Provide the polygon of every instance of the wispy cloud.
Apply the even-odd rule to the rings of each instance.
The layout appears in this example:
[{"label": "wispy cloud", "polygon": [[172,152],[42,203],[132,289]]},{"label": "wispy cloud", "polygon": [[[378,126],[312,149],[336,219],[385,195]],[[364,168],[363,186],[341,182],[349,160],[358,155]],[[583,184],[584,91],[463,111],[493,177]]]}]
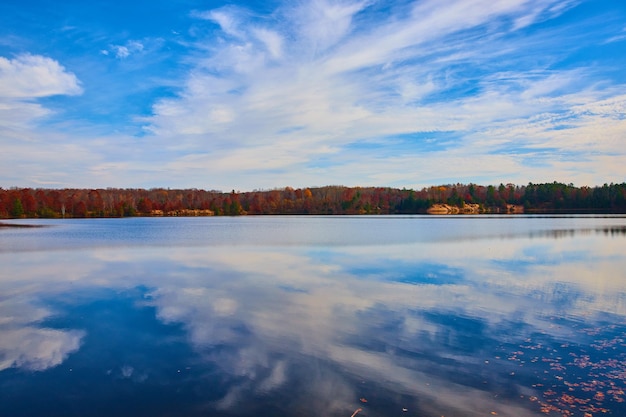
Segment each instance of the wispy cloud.
[{"label": "wispy cloud", "polygon": [[[468,153],[481,160],[480,142],[495,144],[523,138],[494,136],[494,125],[532,126],[536,131],[531,140],[541,140],[544,148],[556,146],[546,134],[558,126],[560,114],[571,111],[571,103],[600,98],[599,88],[583,68],[563,71],[550,70],[549,54],[558,47],[554,41],[518,35],[521,29],[558,16],[578,2],[490,1],[442,2],[429,1],[415,2],[405,14],[369,15],[369,3],[317,1],[279,9],[268,23],[251,18],[252,12],[230,7],[197,14],[217,23],[225,36],[207,48],[187,80],[185,88],[177,97],[158,102],[146,128],[158,135],[176,136],[190,151],[207,155],[205,165],[232,166],[233,170],[262,169],[260,165],[287,171],[319,159],[321,148],[332,154],[342,154],[346,146],[356,142],[412,132],[453,131],[461,138],[456,153]],[[523,48],[538,41],[548,54],[546,62],[537,66]],[[190,155],[172,164],[181,168],[198,157]],[[297,134],[280,135],[278,131],[298,126]],[[389,155],[387,171],[398,161],[398,155]],[[283,150],[292,152],[298,157],[282,158]],[[510,163],[509,156],[500,156],[501,166]],[[270,146],[276,150],[274,159],[267,151]],[[373,181],[384,172],[367,175]],[[423,149],[413,157],[424,158]],[[437,158],[448,159],[447,154],[438,154]],[[404,153],[413,154],[409,146]]]},{"label": "wispy cloud", "polygon": [[[282,4],[270,11],[230,5],[208,10],[185,11],[190,20],[188,34],[159,42],[159,48],[150,48],[146,37],[132,37],[124,43],[111,44],[102,52],[128,65],[132,57],[171,56],[178,68],[160,81],[153,73],[149,85],[156,91],[144,105],[146,112],[130,119],[141,126],[144,137],[126,145],[137,150],[110,159],[98,144],[92,148],[101,160],[122,169],[116,181],[122,184],[133,166],[133,178],[154,178],[152,185],[171,185],[247,189],[287,185],[302,186],[327,183],[416,186],[450,178],[456,181],[496,181],[559,180],[578,183],[617,181],[625,175],[616,160],[623,154],[618,140],[601,140],[602,153],[588,154],[599,140],[589,133],[594,128],[605,129],[608,137],[620,137],[623,125],[606,103],[622,107],[624,79],[601,58],[581,59],[592,47],[618,45],[624,23],[600,28],[598,16],[571,18],[577,8],[591,5],[581,0],[445,1],[424,0],[391,4],[352,0],[318,0]],[[66,82],[71,73],[65,72],[66,89],[56,87],[63,94],[78,94],[80,85]],[[33,113],[50,111],[36,101],[19,102]],[[448,177],[441,177],[422,167],[448,166]],[[530,164],[529,148],[539,153],[544,165]],[[91,171],[93,182],[104,181],[103,171]],[[439,135],[423,140],[429,132],[446,132],[445,143]],[[576,170],[577,163],[589,165],[584,175]],[[120,136],[107,139],[116,144],[129,140]],[[151,58],[159,67],[172,60]],[[159,81],[167,90],[167,94],[157,93]],[[132,69],[137,74],[147,66],[136,64]],[[129,94],[121,100],[138,100]],[[400,136],[413,140],[395,141]]]},{"label": "wispy cloud", "polygon": [[108,49],[105,49],[100,52],[105,55],[113,54],[116,58],[120,59],[124,59],[134,54],[141,53],[144,49],[144,45],[142,42],[135,40],[130,40],[123,45],[110,45]]},{"label": "wispy cloud", "polygon": [[621,42],[626,41],[626,26],[619,34],[612,36],[605,41],[605,43]]}]

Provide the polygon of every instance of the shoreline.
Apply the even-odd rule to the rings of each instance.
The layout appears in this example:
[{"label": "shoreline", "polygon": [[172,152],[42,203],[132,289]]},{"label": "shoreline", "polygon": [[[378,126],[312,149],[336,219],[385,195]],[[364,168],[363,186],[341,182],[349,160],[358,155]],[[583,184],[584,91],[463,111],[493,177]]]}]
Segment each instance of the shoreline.
[{"label": "shoreline", "polygon": [[15,224],[0,222],[0,228],[37,228],[46,227],[43,225],[21,224]]}]

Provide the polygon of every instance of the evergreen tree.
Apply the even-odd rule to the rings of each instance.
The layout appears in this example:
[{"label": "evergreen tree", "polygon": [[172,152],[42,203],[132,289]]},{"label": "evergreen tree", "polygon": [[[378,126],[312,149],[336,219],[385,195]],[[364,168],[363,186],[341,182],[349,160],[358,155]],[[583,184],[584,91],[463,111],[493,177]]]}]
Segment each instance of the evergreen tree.
[{"label": "evergreen tree", "polygon": [[24,215],[24,211],[22,203],[20,199],[16,198],[13,203],[13,206],[11,210],[10,215],[15,218],[19,218],[23,216]]}]

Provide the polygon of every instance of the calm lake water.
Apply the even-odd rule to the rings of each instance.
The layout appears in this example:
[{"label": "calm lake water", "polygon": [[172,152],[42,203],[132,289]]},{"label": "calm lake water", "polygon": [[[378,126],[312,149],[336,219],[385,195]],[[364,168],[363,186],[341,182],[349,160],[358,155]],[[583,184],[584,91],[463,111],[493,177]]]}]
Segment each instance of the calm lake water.
[{"label": "calm lake water", "polygon": [[40,228],[0,228],[0,416],[323,416],[328,417],[373,416],[455,417],[492,416],[626,416],[626,217],[577,217],[487,216],[465,217],[278,217],[152,218],[77,220],[19,220],[11,223],[47,225]]}]

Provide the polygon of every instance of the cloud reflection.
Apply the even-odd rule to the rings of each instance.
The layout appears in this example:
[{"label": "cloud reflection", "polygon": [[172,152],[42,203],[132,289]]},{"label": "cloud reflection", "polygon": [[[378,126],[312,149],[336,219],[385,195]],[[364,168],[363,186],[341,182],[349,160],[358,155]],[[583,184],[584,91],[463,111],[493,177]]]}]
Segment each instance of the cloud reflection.
[{"label": "cloud reflection", "polygon": [[[491,240],[474,242],[471,246],[451,242],[444,245],[404,245],[402,252],[394,247],[357,246],[309,252],[280,249],[276,251],[245,248],[233,253],[231,248],[213,250],[209,253],[189,250],[169,252],[173,261],[206,271],[207,277],[195,275],[187,288],[170,285],[159,289],[152,294],[162,320],[184,323],[197,349],[231,375],[244,378],[246,388],[235,384],[220,406],[235,402],[266,385],[268,375],[280,374],[276,388],[294,383],[293,374],[284,371],[285,359],[297,355],[324,362],[326,366],[339,365],[345,371],[369,381],[385,381],[386,389],[449,404],[474,404],[480,409],[492,404],[489,393],[475,387],[472,373],[478,369],[481,355],[488,359],[503,335],[521,340],[535,333],[550,334],[557,338],[568,338],[568,329],[557,330],[549,317],[554,315],[577,317],[592,321],[594,312],[626,315],[623,306],[625,284],[614,279],[624,267],[624,260],[613,256],[623,243],[618,241],[606,242],[599,235],[589,235],[586,241],[562,240],[556,247],[550,237],[500,241],[495,249]],[[344,408],[359,394],[346,379]],[[417,273],[416,281],[412,282],[403,275],[411,265]],[[431,259],[437,259],[444,274],[438,277]],[[387,279],[393,273],[404,278],[397,283]],[[500,410],[517,415],[525,415],[522,410]],[[455,281],[448,279],[451,268],[456,272]],[[485,345],[470,346],[476,340],[485,340]],[[424,279],[424,266],[433,275]],[[377,276],[376,270],[385,270],[385,276]]]},{"label": "cloud reflection", "polygon": [[85,333],[77,330],[62,330],[38,327],[37,322],[49,316],[50,312],[42,308],[33,307],[27,303],[13,300],[0,301],[0,371],[10,368],[18,368],[35,371],[41,371],[59,365],[66,359],[68,355],[78,350]]},{"label": "cloud reflection", "polygon": [[19,329],[2,329],[2,338],[0,342],[0,370],[13,367],[36,371],[41,371],[60,364],[72,353],[79,349],[84,333],[79,331],[68,331],[31,327],[24,327]]},{"label": "cloud reflection", "polygon": [[[78,348],[84,335],[81,331],[38,328],[36,324],[51,314],[32,300],[92,291],[96,288],[145,288],[146,297],[137,307],[154,306],[156,318],[163,323],[182,326],[201,363],[217,367],[223,395],[210,405],[225,412],[244,414],[256,398],[270,398],[304,414],[343,414],[360,406],[368,407],[368,415],[383,415],[399,404],[432,415],[536,415],[525,398],[533,393],[527,382],[532,372],[505,358],[516,346],[529,340],[560,344],[577,342],[573,321],[593,328],[611,315],[623,321],[626,316],[626,283],[621,278],[625,269],[622,234],[586,233],[565,234],[556,239],[547,233],[525,237],[428,242],[416,241],[393,245],[297,245],[123,248],[91,249],[75,252],[72,274],[65,273],[65,260],[42,253],[29,253],[32,263],[13,261],[13,269],[22,279],[0,279],[0,290],[9,289],[26,300],[0,310],[0,370],[15,366],[38,370],[57,365]],[[135,380],[135,368],[125,364],[120,371],[123,378]],[[381,400],[360,404],[358,398],[377,396]],[[14,321],[10,315],[23,310],[23,321]],[[384,404],[382,397],[394,398]]]}]

